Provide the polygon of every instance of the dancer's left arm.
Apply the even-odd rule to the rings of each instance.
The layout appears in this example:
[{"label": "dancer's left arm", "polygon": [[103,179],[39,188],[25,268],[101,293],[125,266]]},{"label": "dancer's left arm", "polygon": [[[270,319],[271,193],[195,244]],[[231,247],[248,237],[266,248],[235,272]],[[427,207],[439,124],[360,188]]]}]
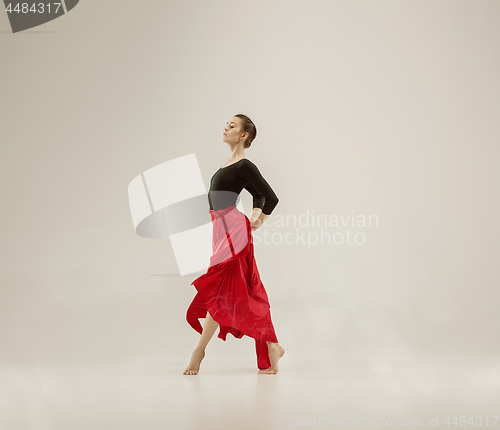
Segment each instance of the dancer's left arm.
[{"label": "dancer's left arm", "polygon": [[265,215],[260,208],[254,208],[251,215],[249,219],[251,223],[252,231],[254,231],[261,226],[264,222],[269,216],[270,215]]},{"label": "dancer's left arm", "polygon": [[264,178],[255,164],[254,164],[248,160],[241,164],[238,174],[249,182],[245,187],[254,197],[254,207],[251,215],[249,219],[252,225],[252,230],[254,231],[262,225],[275,208],[279,201],[277,196],[269,184]]}]

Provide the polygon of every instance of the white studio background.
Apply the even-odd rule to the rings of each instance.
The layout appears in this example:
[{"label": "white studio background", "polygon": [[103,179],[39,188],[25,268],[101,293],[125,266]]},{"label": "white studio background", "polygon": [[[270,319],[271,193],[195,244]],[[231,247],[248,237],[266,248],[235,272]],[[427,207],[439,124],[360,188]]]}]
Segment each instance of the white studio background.
[{"label": "white studio background", "polygon": [[[200,274],[180,278],[169,239],[146,239],[134,234],[127,194],[128,183],[140,173],[167,160],[196,152],[207,190],[212,174],[228,160],[228,147],[220,138],[226,121],[238,112],[246,114],[257,124],[258,136],[245,155],[255,163],[281,199],[267,225],[256,233],[255,257],[269,296],[278,339],[287,349],[287,361],[439,358],[499,358],[498,192],[499,40],[500,3],[496,1],[226,1],[83,1],[66,16],[20,34],[9,34],[7,16],[0,14],[1,101],[0,105],[2,221],[1,225],[0,362],[8,363],[77,360],[187,361],[199,337],[184,318],[196,290],[189,283]],[[316,226],[275,226],[280,217],[308,215],[376,217],[376,224],[349,228],[365,237],[362,244],[263,243],[265,232],[276,239],[322,231]],[[255,360],[254,343],[250,338],[221,340],[215,335],[208,347],[216,360]],[[325,233],[347,235],[348,227],[324,227]],[[249,216],[252,200],[245,190],[241,195]]]}]

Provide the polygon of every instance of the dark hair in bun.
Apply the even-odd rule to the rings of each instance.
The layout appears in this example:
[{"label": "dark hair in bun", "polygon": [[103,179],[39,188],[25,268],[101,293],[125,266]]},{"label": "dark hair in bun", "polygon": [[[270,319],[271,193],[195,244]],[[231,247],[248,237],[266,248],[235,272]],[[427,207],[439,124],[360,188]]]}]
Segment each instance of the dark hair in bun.
[{"label": "dark hair in bun", "polygon": [[246,115],[240,114],[238,114],[233,116],[240,118],[243,132],[248,132],[248,136],[244,144],[244,148],[250,148],[252,142],[255,138],[257,134],[256,126],[254,124]]}]

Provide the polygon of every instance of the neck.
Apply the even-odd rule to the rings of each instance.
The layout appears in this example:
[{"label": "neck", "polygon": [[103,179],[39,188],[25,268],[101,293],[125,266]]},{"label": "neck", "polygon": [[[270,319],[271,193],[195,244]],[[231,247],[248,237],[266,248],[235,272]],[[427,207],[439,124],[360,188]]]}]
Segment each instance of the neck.
[{"label": "neck", "polygon": [[242,158],[244,158],[244,149],[242,146],[238,146],[234,148],[231,148],[230,151],[229,161],[230,162],[238,160]]}]

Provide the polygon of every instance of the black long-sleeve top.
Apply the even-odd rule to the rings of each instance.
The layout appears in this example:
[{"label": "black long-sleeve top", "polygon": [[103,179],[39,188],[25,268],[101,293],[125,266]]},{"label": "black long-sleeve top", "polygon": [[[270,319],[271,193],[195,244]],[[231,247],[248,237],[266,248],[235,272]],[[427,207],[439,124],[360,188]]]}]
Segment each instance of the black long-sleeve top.
[{"label": "black long-sleeve top", "polygon": [[215,210],[223,209],[235,204],[242,189],[245,188],[253,197],[253,208],[260,208],[265,215],[270,215],[278,203],[278,198],[255,164],[245,157],[237,162],[225,167],[221,167],[212,177],[210,183],[210,189],[208,195],[210,209]]}]

